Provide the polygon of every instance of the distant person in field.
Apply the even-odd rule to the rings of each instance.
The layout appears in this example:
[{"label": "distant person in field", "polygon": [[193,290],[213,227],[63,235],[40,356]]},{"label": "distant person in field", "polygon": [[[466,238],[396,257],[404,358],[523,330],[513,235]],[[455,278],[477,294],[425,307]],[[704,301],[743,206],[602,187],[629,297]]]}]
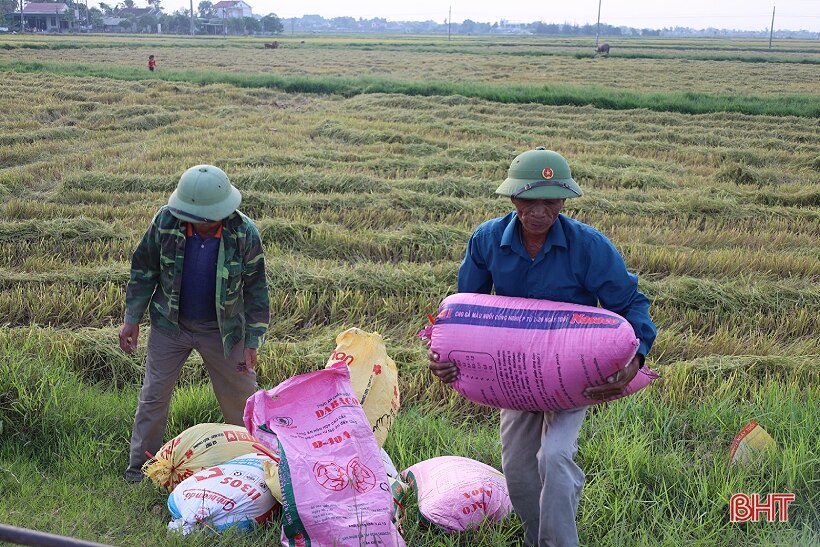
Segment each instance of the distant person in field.
[{"label": "distant person in field", "polygon": [[257,350],[263,342],[269,321],[269,300],[261,238],[253,221],[237,210],[242,196],[221,169],[210,165],[198,165],[185,171],[166,205],[159,209],[133,255],[129,282],[127,286],[125,320],[119,332],[119,346],[128,354],[137,348],[141,321],[146,310],[150,310],[151,329],[148,337],[145,373],[137,407],[130,446],[130,461],[124,477],[131,482],[142,481],[141,467],[147,460],[146,451],[155,454],[162,445],[173,391],[183,365],[194,349],[202,357],[226,423],[242,425],[246,399],[257,390],[256,376]]},{"label": "distant person in field", "polygon": [[153,55],[149,55],[148,60],[148,67],[149,71],[154,71],[156,67],[156,63],[155,56]]},{"label": "distant person in field", "polygon": [[[482,223],[472,235],[458,273],[458,292],[478,293],[542,299],[603,307],[621,315],[630,323],[640,341],[638,353],[624,370],[608,378],[608,385],[586,388],[585,395],[590,398],[604,400],[622,392],[642,367],[656,335],[656,329],[649,315],[650,302],[638,289],[638,278],[628,271],[620,254],[608,238],[594,228],[561,214],[565,200],[582,196],[580,186],[573,180],[568,162],[559,153],[540,148],[517,155],[509,168],[508,177],[495,192],[511,198],[514,212]],[[586,407],[558,412],[536,412],[500,410],[502,465],[513,505],[525,528],[525,546],[576,546],[579,542],[575,519],[585,477],[574,458]],[[440,361],[440,356],[430,350],[428,365],[432,373],[445,383],[455,382],[459,372],[454,364]]]}]

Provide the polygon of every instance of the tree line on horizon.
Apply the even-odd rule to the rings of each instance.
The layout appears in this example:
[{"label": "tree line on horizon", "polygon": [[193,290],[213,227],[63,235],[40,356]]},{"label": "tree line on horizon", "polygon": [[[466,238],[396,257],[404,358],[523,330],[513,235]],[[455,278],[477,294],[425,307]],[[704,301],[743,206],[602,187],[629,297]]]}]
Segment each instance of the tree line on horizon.
[{"label": "tree line on horizon", "polygon": [[[459,23],[445,19],[441,22],[431,20],[419,21],[391,21],[381,17],[367,19],[344,16],[328,18],[313,14],[290,18],[280,18],[274,12],[263,16],[224,19],[228,34],[238,34],[298,32],[390,32],[394,33],[475,35],[490,34],[521,34],[567,36],[642,36],[649,37],[672,36],[704,36],[769,37],[769,28],[753,31],[730,29],[678,27],[644,28],[588,23],[515,22],[503,19],[490,23],[466,19]],[[44,0],[44,3],[65,3],[78,13],[81,24],[88,22],[91,30],[103,30],[103,17],[122,17],[121,30],[141,32],[155,32],[159,23],[165,33],[190,34],[190,10],[182,8],[169,14],[162,12],[162,0],[146,0],[147,5],[159,13],[136,15],[128,12],[137,7],[134,0],[123,0],[116,3],[99,2],[99,7],[88,7],[79,0]],[[197,33],[202,33],[209,24],[220,24],[223,20],[211,0],[202,0],[197,5],[194,15]],[[19,14],[20,0],[0,0],[0,14],[12,25],[20,23],[12,18],[16,9]],[[820,32],[781,30],[774,31],[778,38],[820,38]]]}]

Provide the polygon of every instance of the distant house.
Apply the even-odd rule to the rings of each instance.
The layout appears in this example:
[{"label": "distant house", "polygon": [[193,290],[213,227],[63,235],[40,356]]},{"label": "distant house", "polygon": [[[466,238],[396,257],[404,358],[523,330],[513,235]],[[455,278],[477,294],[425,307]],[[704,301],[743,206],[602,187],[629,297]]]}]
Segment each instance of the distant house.
[{"label": "distant house", "polygon": [[142,8],[133,7],[135,8],[120,8],[118,12],[119,17],[124,18],[128,18],[129,16],[133,16],[136,18],[146,15],[155,16],[160,16],[162,13],[161,9],[159,9],[153,6]]},{"label": "distant house", "polygon": [[103,30],[106,32],[119,32],[123,30],[120,23],[126,19],[114,16],[103,16],[102,18]]},{"label": "distant house", "polygon": [[221,0],[213,5],[215,13],[218,17],[225,19],[234,18],[253,17],[252,7],[242,0]]},{"label": "distant house", "polygon": [[73,21],[77,18],[75,13],[64,3],[36,3],[32,2],[27,4],[23,7],[23,18],[27,27],[39,31],[67,31],[73,29]]},{"label": "distant house", "polygon": [[134,7],[130,8],[121,8],[116,12],[117,16],[120,20],[118,27],[108,27],[104,30],[118,32],[118,31],[139,32],[154,32],[154,25],[158,19],[162,14],[161,8],[157,8],[153,6],[141,8]]}]

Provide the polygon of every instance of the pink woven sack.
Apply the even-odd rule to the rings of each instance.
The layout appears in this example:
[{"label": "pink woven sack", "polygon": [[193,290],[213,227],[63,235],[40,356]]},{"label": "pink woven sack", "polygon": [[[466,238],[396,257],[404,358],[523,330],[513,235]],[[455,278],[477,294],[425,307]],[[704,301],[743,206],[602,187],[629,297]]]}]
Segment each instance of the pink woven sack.
[{"label": "pink woven sack", "polygon": [[421,522],[426,525],[433,524],[448,532],[458,532],[476,528],[489,522],[500,522],[513,510],[503,474],[492,467],[472,459],[455,456],[444,456],[430,459],[416,464],[403,471],[402,475],[416,493]]},{"label": "pink woven sack", "polygon": [[[468,293],[457,293],[442,300],[435,322],[420,333],[420,337],[431,339],[430,348],[440,356],[440,360],[452,362],[459,368],[459,377],[452,385],[465,398],[486,406],[523,411],[559,411],[602,402],[585,397],[582,392],[588,387],[605,384],[608,377],[625,368],[637,352],[639,343],[630,324],[618,314],[600,308],[543,300]],[[644,366],[622,394],[607,400],[613,400],[638,391],[657,378],[657,374]]]},{"label": "pink woven sack", "polygon": [[263,433],[256,437],[269,448],[274,449],[279,460],[279,478],[282,494],[282,545],[294,547],[304,546],[323,547],[355,545],[368,546],[372,545],[404,547],[404,542],[392,521],[394,502],[380,450],[368,420],[352,387],[347,363],[338,362],[325,369],[292,377],[271,390],[259,391],[248,399],[245,411],[245,424],[249,430]]}]

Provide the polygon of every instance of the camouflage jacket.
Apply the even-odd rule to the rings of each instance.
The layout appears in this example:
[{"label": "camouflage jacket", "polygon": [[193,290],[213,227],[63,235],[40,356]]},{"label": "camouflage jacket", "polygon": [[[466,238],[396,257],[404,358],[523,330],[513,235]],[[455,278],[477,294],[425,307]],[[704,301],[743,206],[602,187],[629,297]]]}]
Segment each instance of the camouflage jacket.
[{"label": "camouflage jacket", "polygon": [[[262,345],[269,320],[269,299],[261,239],[254,222],[237,210],[224,220],[217,261],[216,292],[217,319],[222,337],[225,355],[243,338],[246,348],[257,348]],[[178,332],[179,304],[186,240],[185,229],[186,223],[173,216],[165,205],[158,211],[133,255],[130,278],[126,292],[125,323],[139,324],[149,304],[151,325]]]}]

